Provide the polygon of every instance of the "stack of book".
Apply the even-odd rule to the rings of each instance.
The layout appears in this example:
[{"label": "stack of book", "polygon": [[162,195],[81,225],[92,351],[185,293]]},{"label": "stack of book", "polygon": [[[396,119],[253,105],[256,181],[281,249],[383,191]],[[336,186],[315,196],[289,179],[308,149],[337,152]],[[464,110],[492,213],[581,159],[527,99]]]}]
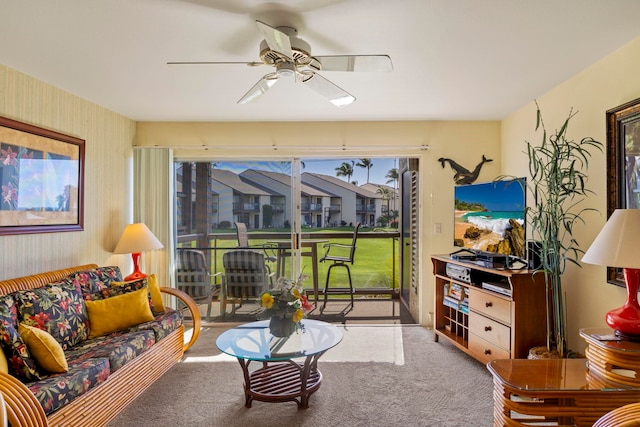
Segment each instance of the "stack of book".
[{"label": "stack of book", "polygon": [[468,300],[468,296],[465,288],[455,283],[451,282],[445,284],[443,293],[444,297],[443,302],[444,305],[455,309],[464,313],[469,313]]}]

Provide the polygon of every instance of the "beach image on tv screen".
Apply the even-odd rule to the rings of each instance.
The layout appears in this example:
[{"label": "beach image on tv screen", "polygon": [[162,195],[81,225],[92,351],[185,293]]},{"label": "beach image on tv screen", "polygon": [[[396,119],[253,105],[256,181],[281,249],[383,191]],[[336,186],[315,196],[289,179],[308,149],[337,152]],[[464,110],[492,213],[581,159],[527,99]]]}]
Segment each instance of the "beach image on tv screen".
[{"label": "beach image on tv screen", "polygon": [[477,251],[496,252],[520,257],[524,256],[525,193],[523,181],[499,181],[455,187],[455,228],[454,245]]}]

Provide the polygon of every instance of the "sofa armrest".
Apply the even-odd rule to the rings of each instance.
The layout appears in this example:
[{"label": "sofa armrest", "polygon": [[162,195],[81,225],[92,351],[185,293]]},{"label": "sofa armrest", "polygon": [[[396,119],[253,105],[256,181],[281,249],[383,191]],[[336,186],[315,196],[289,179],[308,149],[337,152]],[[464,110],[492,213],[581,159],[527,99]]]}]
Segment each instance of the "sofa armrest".
[{"label": "sofa armrest", "polygon": [[21,382],[11,375],[0,372],[0,390],[6,406],[7,419],[10,425],[24,427],[45,427],[49,425],[44,410],[33,393]]},{"label": "sofa armrest", "polygon": [[191,314],[193,321],[193,332],[190,341],[183,347],[183,352],[186,352],[196,341],[200,333],[201,325],[201,315],[198,307],[191,297],[187,294],[179,289],[173,288],[161,287],[160,290],[162,292],[173,296],[182,300],[189,310]]}]

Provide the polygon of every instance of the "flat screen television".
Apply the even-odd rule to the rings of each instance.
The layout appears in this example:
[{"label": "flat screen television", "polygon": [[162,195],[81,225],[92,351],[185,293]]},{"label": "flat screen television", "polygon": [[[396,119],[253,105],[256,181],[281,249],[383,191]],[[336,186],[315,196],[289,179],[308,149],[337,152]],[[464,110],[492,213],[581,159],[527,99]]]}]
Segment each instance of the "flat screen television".
[{"label": "flat screen television", "polygon": [[525,259],[525,236],[526,182],[524,177],[511,180],[496,181],[460,186],[456,186],[454,191],[455,201],[454,245],[474,253],[488,252],[517,257],[521,259]]}]

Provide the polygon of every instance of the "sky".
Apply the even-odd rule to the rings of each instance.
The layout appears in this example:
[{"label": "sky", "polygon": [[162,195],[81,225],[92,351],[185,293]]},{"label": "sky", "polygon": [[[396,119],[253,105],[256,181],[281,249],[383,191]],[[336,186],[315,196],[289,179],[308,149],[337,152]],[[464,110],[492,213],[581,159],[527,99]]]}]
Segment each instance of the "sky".
[{"label": "sky", "polygon": [[[335,168],[340,166],[345,161],[350,163],[352,160],[357,163],[359,159],[345,159],[317,160],[303,160],[305,165],[301,172],[319,173],[332,176],[336,176],[336,172]],[[369,182],[377,184],[386,184],[388,178],[385,177],[389,170],[398,166],[397,159],[387,158],[371,158],[373,165],[370,170],[370,175]],[[351,181],[357,181],[357,185],[367,184],[367,169],[354,166],[354,174],[351,178]],[[341,179],[345,179],[343,176]]]},{"label": "sky", "polygon": [[[215,162],[219,169],[230,170],[236,173],[240,173],[249,168],[290,174],[289,164],[285,162],[278,162],[256,161],[254,162]],[[304,164],[303,172],[317,173],[336,177],[336,167],[338,167],[344,162],[358,162],[359,158],[345,158],[343,159],[317,160],[318,159],[301,159]],[[373,165],[370,170],[370,175],[369,182],[377,184],[386,184],[388,179],[385,177],[389,170],[399,165],[397,159],[391,158],[371,158]],[[367,169],[354,166],[354,174],[351,178],[351,181],[357,181],[357,185],[367,184]],[[345,179],[345,177],[340,177],[341,179]]]}]

